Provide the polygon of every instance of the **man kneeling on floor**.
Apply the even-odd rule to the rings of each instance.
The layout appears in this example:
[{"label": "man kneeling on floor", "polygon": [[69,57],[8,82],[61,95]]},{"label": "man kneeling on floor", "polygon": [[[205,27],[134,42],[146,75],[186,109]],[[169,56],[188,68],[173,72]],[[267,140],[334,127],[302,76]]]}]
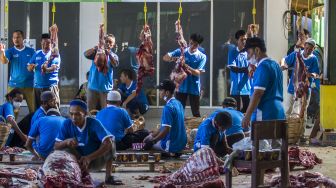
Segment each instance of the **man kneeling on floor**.
[{"label": "man kneeling on floor", "polygon": [[63,124],[56,138],[55,146],[55,150],[65,150],[74,155],[79,159],[79,164],[83,170],[101,170],[105,165],[106,169],[105,183],[117,185],[121,184],[121,180],[115,180],[111,175],[112,161],[115,157],[115,147],[114,138],[103,126],[98,120],[92,118],[87,116],[87,103],[77,99],[70,102],[70,108],[69,113],[71,119],[67,119]]},{"label": "man kneeling on floor", "polygon": [[152,149],[168,152],[175,156],[185,148],[187,141],[187,137],[185,128],[184,123],[184,110],[182,104],[178,100],[173,97],[175,89],[175,85],[173,81],[166,79],[157,86],[160,92],[160,98],[167,102],[163,109],[161,120],[161,126],[159,131],[152,133],[144,139],[145,146],[144,149],[149,149],[154,148]]},{"label": "man kneeling on floor", "polygon": [[100,111],[98,113],[96,117],[109,132],[115,137],[116,145],[116,150],[124,150],[132,147],[132,143],[141,143],[145,137],[149,134],[147,130],[139,130],[133,133],[133,122],[130,117],[128,113],[124,108],[120,108],[121,100],[121,94],[117,91],[110,91],[107,96],[107,107]]},{"label": "man kneeling on floor", "polygon": [[217,155],[218,156],[223,156],[231,152],[231,149],[228,148],[226,140],[224,133],[224,131],[231,127],[232,123],[232,119],[230,113],[227,112],[222,110],[218,110],[213,113],[206,119],[202,122],[198,128],[196,136],[194,142],[194,152],[203,147],[209,147],[213,149]]},{"label": "man kneeling on floor", "polygon": [[47,111],[47,113],[45,117],[41,117],[39,120],[34,122],[29,132],[28,139],[25,145],[25,146],[30,152],[34,154],[34,156],[33,160],[38,159],[42,160],[46,159],[48,155],[52,152],[54,147],[55,139],[63,123],[66,120],[63,116],[62,118],[60,113],[56,108],[52,108]]}]

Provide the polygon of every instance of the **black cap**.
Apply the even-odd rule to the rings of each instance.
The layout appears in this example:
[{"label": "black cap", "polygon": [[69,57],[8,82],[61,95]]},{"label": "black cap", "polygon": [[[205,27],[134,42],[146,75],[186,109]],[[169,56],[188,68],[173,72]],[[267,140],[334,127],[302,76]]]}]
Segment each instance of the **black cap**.
[{"label": "black cap", "polygon": [[50,39],[50,34],[46,33],[45,33],[41,35],[41,39]]},{"label": "black cap", "polygon": [[222,105],[233,107],[236,107],[237,106],[237,102],[234,98],[230,97],[226,97],[223,102]]},{"label": "black cap", "polygon": [[246,51],[251,48],[259,47],[262,51],[266,51],[266,46],[264,40],[258,37],[251,37],[253,38],[248,38],[246,41],[246,43],[244,49],[240,51],[242,52]]},{"label": "black cap", "polygon": [[166,80],[161,81],[159,85],[155,87],[158,89],[161,89],[169,91],[173,91],[172,92],[174,91],[176,86],[175,86],[174,82],[168,79],[164,79]]}]

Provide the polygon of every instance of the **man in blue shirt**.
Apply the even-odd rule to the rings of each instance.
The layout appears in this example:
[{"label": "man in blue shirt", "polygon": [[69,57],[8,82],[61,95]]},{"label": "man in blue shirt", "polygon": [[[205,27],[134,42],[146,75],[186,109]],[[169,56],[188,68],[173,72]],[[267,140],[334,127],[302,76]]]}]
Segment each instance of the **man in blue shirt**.
[{"label": "man in blue shirt", "polygon": [[132,143],[141,143],[145,137],[149,134],[147,130],[140,130],[133,133],[133,122],[130,117],[126,110],[120,107],[121,101],[121,94],[117,91],[110,91],[107,96],[107,107],[98,112],[96,117],[109,132],[115,137],[116,145],[116,150],[124,150],[132,147]]},{"label": "man in blue shirt", "polygon": [[[295,68],[297,61],[297,53],[300,53],[301,58],[305,65],[307,69],[308,73],[308,78],[310,83],[309,86],[309,91],[307,95],[307,105],[305,106],[304,115],[304,123],[306,126],[307,120],[307,110],[309,105],[311,94],[311,84],[313,83],[313,79],[315,79],[318,77],[319,73],[318,59],[317,58],[313,53],[314,49],[315,49],[316,43],[313,39],[309,38],[305,42],[304,46],[304,50],[303,50],[299,52],[293,52],[289,55],[281,60],[280,64],[283,70],[287,69],[288,68]],[[302,105],[302,100],[296,100],[297,95],[296,97],[295,93],[296,91],[294,84],[294,71],[293,71],[290,79],[287,92],[288,92],[286,115],[288,117],[292,114],[300,114],[301,109]],[[305,131],[302,131],[302,137],[304,132]]]},{"label": "man in blue shirt", "polygon": [[19,89],[24,96],[25,101],[26,100],[30,114],[36,110],[35,103],[34,92],[33,88],[34,74],[27,70],[27,64],[35,52],[35,50],[29,47],[25,46],[23,42],[24,34],[22,30],[17,30],[13,32],[13,36],[12,40],[14,45],[15,46],[5,51],[5,46],[0,43],[0,60],[2,64],[9,64],[10,75],[9,79],[8,88],[8,92],[15,88]]},{"label": "man in blue shirt", "polygon": [[252,62],[257,62],[257,68],[254,74],[253,80],[252,95],[251,100],[242,123],[244,129],[250,125],[250,121],[275,120],[285,120],[285,115],[283,105],[282,103],[283,99],[283,77],[281,69],[278,63],[277,63],[266,55],[266,48],[264,40],[257,37],[247,39],[246,45],[244,49],[248,54],[248,60]]},{"label": "man in blue shirt", "polygon": [[50,91],[55,94],[57,107],[58,108],[60,107],[60,103],[58,83],[59,81],[58,74],[60,67],[60,56],[56,57],[51,57],[51,42],[50,35],[47,33],[42,34],[41,41],[41,45],[42,49],[35,52],[35,53],[28,64],[28,71],[34,71],[34,83],[35,101],[37,106],[40,106],[40,96],[43,91]]},{"label": "man in blue shirt", "polygon": [[173,81],[166,79],[160,83],[157,87],[159,90],[161,100],[162,98],[166,103],[163,109],[161,119],[161,125],[160,129],[156,132],[151,134],[144,139],[145,149],[150,149],[152,148],[156,150],[164,151],[168,153],[172,153],[174,156],[185,148],[187,142],[187,138],[186,131],[184,124],[184,112],[182,104],[178,100],[173,97],[175,89],[175,85]]},{"label": "man in blue shirt", "polygon": [[73,154],[78,158],[80,166],[84,170],[99,170],[105,166],[106,170],[105,182],[108,184],[113,184],[120,183],[120,181],[115,181],[111,175],[112,161],[115,157],[115,150],[114,139],[113,135],[108,132],[103,126],[100,121],[87,116],[87,107],[86,103],[80,100],[76,99],[70,102],[70,107],[69,111],[71,119],[67,119],[63,124],[55,140],[56,140],[54,150],[60,150],[64,149]]},{"label": "man in blue shirt", "polygon": [[16,122],[14,112],[18,112],[20,108],[23,99],[23,95],[18,89],[14,89],[10,91],[10,92],[6,94],[5,99],[6,97],[6,102],[2,105],[0,107],[0,116],[4,118],[0,118],[0,121],[4,121],[12,126],[9,136],[6,143],[7,147],[10,144],[14,135],[14,130],[16,133],[23,142],[26,142],[27,137],[21,130]]},{"label": "man in blue shirt", "polygon": [[222,109],[214,112],[206,119],[199,125],[196,136],[194,142],[194,152],[203,147],[211,147],[215,152],[218,156],[223,156],[229,153],[230,151],[227,146],[227,143],[225,138],[224,131],[228,129],[232,126],[232,119],[230,113],[225,111]]},{"label": "man in blue shirt", "polygon": [[52,108],[47,111],[47,113],[45,117],[41,117],[39,120],[34,123],[30,130],[28,135],[28,139],[25,145],[25,146],[34,156],[34,160],[42,160],[46,159],[49,154],[53,151],[54,147],[55,139],[63,123],[66,120],[63,116],[62,118],[60,113],[56,108]]},{"label": "man in blue shirt", "polygon": [[56,108],[56,98],[53,92],[49,91],[44,91],[41,95],[40,102],[41,100],[41,105],[39,109],[36,110],[32,118],[31,119],[31,128],[35,122],[36,121],[38,121],[38,119],[47,115],[47,111],[52,108]]},{"label": "man in blue shirt", "polygon": [[122,96],[123,100],[122,107],[128,110],[129,114],[133,117],[135,117],[143,114],[147,112],[149,107],[147,99],[143,90],[142,88],[138,95],[136,93],[136,82],[133,78],[133,72],[129,69],[125,69],[121,71],[120,75],[120,79],[121,83],[119,87],[119,90]]},{"label": "man in blue shirt", "polygon": [[237,142],[244,138],[245,136],[244,132],[248,132],[250,130],[248,129],[243,129],[242,126],[242,120],[244,116],[245,115],[241,112],[237,110],[237,103],[235,99],[230,97],[226,97],[228,98],[225,98],[222,104],[223,108],[223,111],[227,112],[231,115],[232,121],[232,126],[229,128],[225,130],[225,134],[227,143],[230,148],[232,148],[232,145]]},{"label": "man in blue shirt", "polygon": [[97,52],[98,47],[96,46],[84,52],[84,56],[92,61],[89,76],[88,83],[87,100],[89,111],[94,110],[99,110],[106,107],[106,101],[107,93],[112,90],[113,86],[113,68],[119,66],[119,59],[116,54],[112,52],[112,50],[115,44],[115,37],[111,34],[107,34],[105,37],[105,53],[108,56],[107,61],[107,67],[108,69],[105,75],[104,72],[100,72],[94,62],[94,58]]},{"label": "man in blue shirt", "polygon": [[[206,55],[199,50],[200,45],[203,41],[203,37],[198,34],[191,34],[189,42],[189,47],[186,48],[184,52],[185,62],[187,68],[191,74],[187,76],[185,80],[181,83],[176,94],[176,99],[180,101],[185,109],[187,97],[189,97],[190,104],[193,116],[196,117],[200,117],[200,110],[199,112],[200,104],[200,92],[201,84],[200,79],[201,73],[205,73],[205,66],[207,59]],[[175,49],[177,50],[167,53],[162,59],[167,62],[172,62],[181,56],[181,49]],[[183,35],[181,27],[179,32]]]},{"label": "man in blue shirt", "polygon": [[237,47],[233,49],[229,52],[228,61],[228,66],[227,66],[230,70],[231,87],[230,92],[231,97],[235,98],[237,102],[238,110],[241,110],[244,114],[246,111],[247,107],[249,103],[249,97],[251,88],[250,83],[250,81],[248,73],[248,68],[249,64],[247,60],[247,52],[241,52],[241,51],[245,46],[246,41],[247,39],[247,35],[245,31],[244,30],[240,30],[236,32],[235,37],[237,41]]}]

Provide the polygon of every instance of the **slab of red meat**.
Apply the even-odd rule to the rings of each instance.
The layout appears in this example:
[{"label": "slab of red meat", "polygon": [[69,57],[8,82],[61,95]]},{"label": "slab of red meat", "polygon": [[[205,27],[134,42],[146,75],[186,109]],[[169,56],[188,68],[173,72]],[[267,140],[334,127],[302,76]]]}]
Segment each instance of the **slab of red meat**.
[{"label": "slab of red meat", "polygon": [[99,41],[97,51],[94,58],[94,62],[99,72],[104,72],[102,73],[107,74],[108,70],[107,61],[108,63],[108,54],[106,54],[105,47],[104,30],[104,24],[100,24],[99,29]]},{"label": "slab of red meat", "polygon": [[170,75],[170,79],[175,82],[176,88],[177,89],[178,89],[180,84],[185,80],[189,73],[190,74],[192,73],[186,68],[185,63],[185,58],[184,54],[185,50],[187,47],[187,43],[184,38],[183,36],[183,32],[179,21],[176,21],[175,25],[176,33],[176,40],[179,46],[181,53],[180,57],[176,60],[176,64],[171,74]]},{"label": "slab of red meat", "polygon": [[0,152],[8,154],[22,153],[24,150],[23,148],[15,147],[4,146],[4,147],[0,149]]},{"label": "slab of red meat", "polygon": [[50,37],[52,46],[51,49],[51,58],[54,58],[59,56],[58,39],[58,34],[57,36],[58,30],[58,28],[56,24],[53,24],[49,29],[51,37],[50,35]]},{"label": "slab of red meat", "polygon": [[141,90],[143,84],[143,80],[145,76],[153,76],[155,68],[154,68],[153,47],[153,45],[151,37],[151,33],[149,25],[144,25],[143,29],[140,34],[139,39],[141,40],[141,44],[138,51],[136,55],[137,61],[139,64],[136,92],[138,94]]},{"label": "slab of red meat", "polygon": [[64,151],[60,151],[56,150],[48,156],[43,165],[41,171],[42,181],[45,188],[64,188],[71,187],[78,188],[89,187],[93,187],[93,182],[90,176],[87,172],[82,172],[76,159],[74,156]]},{"label": "slab of red meat", "polygon": [[290,147],[288,153],[289,160],[289,164],[292,166],[303,166],[303,167],[311,169],[314,168],[314,165],[323,163],[322,162],[322,160],[317,157],[315,153],[309,152],[311,151],[301,149],[298,147]]},{"label": "slab of red meat", "polygon": [[207,187],[211,188],[213,187],[220,188],[224,188],[224,182],[221,180],[220,175],[219,167],[223,162],[219,160],[214,152],[211,148],[202,148],[193,154],[184,164],[181,168],[172,174],[166,177],[166,179],[161,182],[160,187],[164,188],[177,187],[203,187],[203,188]]}]

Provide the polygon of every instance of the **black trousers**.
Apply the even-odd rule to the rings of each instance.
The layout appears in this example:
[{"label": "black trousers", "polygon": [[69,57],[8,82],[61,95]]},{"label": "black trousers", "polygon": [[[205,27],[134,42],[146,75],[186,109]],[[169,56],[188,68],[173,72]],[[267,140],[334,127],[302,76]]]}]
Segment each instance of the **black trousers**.
[{"label": "black trousers", "polygon": [[222,157],[226,155],[227,154],[231,153],[231,149],[228,147],[227,142],[224,135],[221,138],[218,132],[217,134],[213,135],[210,140],[210,148],[212,148],[218,157]]},{"label": "black trousers", "polygon": [[145,129],[143,130],[139,130],[133,133],[129,133],[125,135],[121,141],[117,141],[116,144],[116,150],[125,150],[131,148],[133,143],[142,143],[145,137],[147,137],[149,135],[149,131]]},{"label": "black trousers", "polygon": [[181,93],[177,92],[176,95],[176,99],[180,101],[183,107],[184,108],[185,108],[187,99],[189,95],[189,100],[191,108],[192,113],[194,117],[200,117],[200,96],[196,95],[189,94],[185,93]]},{"label": "black trousers", "polygon": [[243,113],[245,113],[248,107],[250,100],[250,99],[249,95],[232,95],[231,97],[235,99],[237,102],[237,109]]}]

